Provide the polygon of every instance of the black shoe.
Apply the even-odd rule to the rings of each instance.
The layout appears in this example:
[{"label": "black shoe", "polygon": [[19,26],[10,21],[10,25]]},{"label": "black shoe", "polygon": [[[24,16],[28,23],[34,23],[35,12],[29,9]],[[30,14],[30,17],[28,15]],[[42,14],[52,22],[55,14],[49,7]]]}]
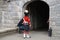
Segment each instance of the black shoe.
[{"label": "black shoe", "polygon": [[31,38],[31,37],[32,36],[28,37]]},{"label": "black shoe", "polygon": [[25,36],[24,39],[26,38]]}]

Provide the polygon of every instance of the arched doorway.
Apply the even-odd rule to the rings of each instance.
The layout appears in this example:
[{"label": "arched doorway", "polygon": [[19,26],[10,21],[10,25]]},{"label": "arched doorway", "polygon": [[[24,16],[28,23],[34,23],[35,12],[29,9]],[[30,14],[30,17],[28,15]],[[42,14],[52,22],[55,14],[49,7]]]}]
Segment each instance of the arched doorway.
[{"label": "arched doorway", "polygon": [[31,20],[31,25],[32,23],[33,30],[48,30],[49,29],[49,25],[48,21],[49,19],[49,6],[46,2],[42,1],[30,1],[32,2],[27,2],[28,5],[25,4],[26,7],[24,8],[27,9],[29,11],[29,15]]}]

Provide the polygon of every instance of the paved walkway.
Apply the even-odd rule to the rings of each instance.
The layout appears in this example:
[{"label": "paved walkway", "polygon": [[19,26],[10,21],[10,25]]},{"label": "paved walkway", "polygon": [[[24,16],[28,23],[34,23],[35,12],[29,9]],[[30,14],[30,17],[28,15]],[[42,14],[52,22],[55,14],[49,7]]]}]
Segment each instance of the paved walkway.
[{"label": "paved walkway", "polygon": [[48,33],[44,31],[33,31],[30,33],[31,37],[32,38],[27,39],[29,38],[23,39],[23,38],[22,34],[17,33],[5,35],[6,36],[0,36],[0,40],[49,40]]}]

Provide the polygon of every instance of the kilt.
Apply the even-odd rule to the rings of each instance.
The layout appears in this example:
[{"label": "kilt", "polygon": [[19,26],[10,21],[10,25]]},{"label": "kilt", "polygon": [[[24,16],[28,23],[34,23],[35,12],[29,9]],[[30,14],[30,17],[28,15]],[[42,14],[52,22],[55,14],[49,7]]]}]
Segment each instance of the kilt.
[{"label": "kilt", "polygon": [[24,30],[29,31],[30,29],[29,25],[25,25],[24,24],[25,28]]},{"label": "kilt", "polygon": [[21,31],[22,30],[29,31],[30,29],[29,25],[24,25],[19,27]]}]

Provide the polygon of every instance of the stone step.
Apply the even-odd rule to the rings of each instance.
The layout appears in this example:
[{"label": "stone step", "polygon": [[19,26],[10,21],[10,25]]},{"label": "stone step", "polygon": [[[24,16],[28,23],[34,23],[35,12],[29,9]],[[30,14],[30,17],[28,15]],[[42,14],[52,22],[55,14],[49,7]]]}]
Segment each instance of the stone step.
[{"label": "stone step", "polygon": [[0,36],[5,35],[11,34],[12,33],[16,33],[18,28],[7,28],[3,29],[0,29]]}]

